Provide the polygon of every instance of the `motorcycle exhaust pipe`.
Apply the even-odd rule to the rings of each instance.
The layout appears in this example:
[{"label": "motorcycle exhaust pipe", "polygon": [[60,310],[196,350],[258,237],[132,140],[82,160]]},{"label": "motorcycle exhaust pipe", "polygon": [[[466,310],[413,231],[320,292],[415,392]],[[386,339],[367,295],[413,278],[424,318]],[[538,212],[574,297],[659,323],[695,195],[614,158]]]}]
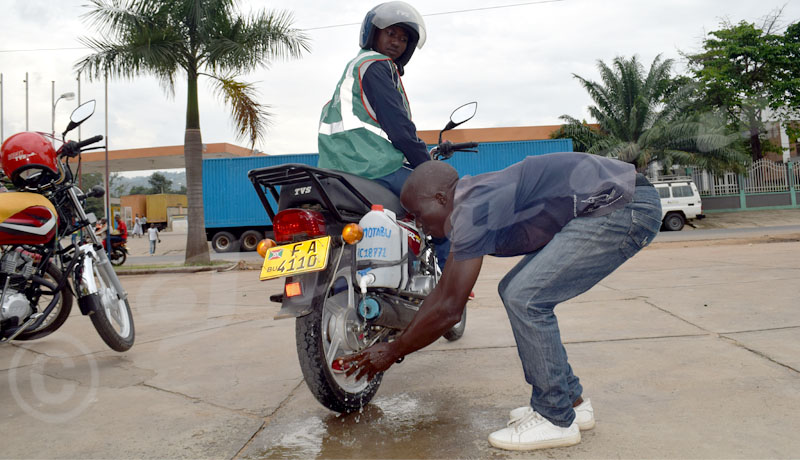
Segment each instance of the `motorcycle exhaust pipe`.
[{"label": "motorcycle exhaust pipe", "polygon": [[360,318],[372,325],[376,325],[398,330],[402,330],[412,321],[418,310],[416,305],[408,304],[397,299],[373,295],[367,295],[361,301],[358,306],[357,311]]}]

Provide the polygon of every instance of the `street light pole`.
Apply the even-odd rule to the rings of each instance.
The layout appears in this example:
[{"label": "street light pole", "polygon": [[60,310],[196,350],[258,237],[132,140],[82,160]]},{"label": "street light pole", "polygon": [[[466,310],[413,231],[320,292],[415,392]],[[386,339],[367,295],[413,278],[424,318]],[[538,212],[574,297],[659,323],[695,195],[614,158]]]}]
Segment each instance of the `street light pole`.
[{"label": "street light pole", "polygon": [[51,120],[51,134],[55,137],[55,126],[54,128],[55,120],[55,109],[57,104],[61,99],[70,100],[74,99],[76,93],[72,92],[67,92],[60,95],[58,99],[55,99],[55,82],[51,80],[51,99],[52,103]]}]

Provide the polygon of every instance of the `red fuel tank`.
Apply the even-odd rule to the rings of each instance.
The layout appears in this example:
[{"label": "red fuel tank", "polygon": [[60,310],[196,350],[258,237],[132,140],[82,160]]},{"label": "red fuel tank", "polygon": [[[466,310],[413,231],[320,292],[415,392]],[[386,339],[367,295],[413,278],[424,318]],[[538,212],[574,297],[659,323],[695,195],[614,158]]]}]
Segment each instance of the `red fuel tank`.
[{"label": "red fuel tank", "polygon": [[21,192],[0,193],[0,245],[13,244],[43,244],[52,240],[56,233],[58,220],[55,208],[48,199],[38,194]]},{"label": "red fuel tank", "polygon": [[418,256],[420,252],[421,244],[422,240],[421,234],[414,226],[409,223],[405,221],[398,221],[397,223],[403,227],[408,231],[408,248],[412,251],[414,255]]}]

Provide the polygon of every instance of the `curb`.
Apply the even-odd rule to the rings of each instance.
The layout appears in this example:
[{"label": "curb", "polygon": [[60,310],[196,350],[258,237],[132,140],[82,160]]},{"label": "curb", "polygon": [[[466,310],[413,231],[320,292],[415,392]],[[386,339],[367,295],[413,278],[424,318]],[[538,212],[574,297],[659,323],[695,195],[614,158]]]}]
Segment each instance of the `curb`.
[{"label": "curb", "polygon": [[118,276],[141,275],[155,274],[172,273],[178,274],[185,273],[194,273],[210,271],[224,272],[228,271],[259,270],[261,269],[261,265],[243,263],[239,262],[230,262],[224,265],[204,266],[181,266],[158,268],[154,268],[138,269],[134,268],[116,271]]}]

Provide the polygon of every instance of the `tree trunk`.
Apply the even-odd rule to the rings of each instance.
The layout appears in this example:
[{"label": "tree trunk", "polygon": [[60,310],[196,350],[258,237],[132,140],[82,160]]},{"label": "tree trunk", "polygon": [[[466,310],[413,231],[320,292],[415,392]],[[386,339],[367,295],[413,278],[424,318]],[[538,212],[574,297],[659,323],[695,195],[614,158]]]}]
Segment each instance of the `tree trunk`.
[{"label": "tree trunk", "polygon": [[756,128],[755,130],[751,128],[750,133],[750,145],[752,156],[752,160],[756,161],[762,158],[763,154],[762,149],[762,144],[760,139],[759,130]]},{"label": "tree trunk", "polygon": [[755,111],[748,114],[749,122],[749,140],[751,151],[751,156],[753,161],[756,161],[762,158],[763,154],[763,150],[762,143],[760,139],[761,125],[761,115],[760,111]]},{"label": "tree trunk", "polygon": [[203,201],[202,172],[202,140],[199,119],[199,111],[197,85],[197,72],[189,72],[185,141],[184,146],[184,155],[186,174],[186,181],[188,208],[188,231],[185,255],[185,264],[210,264],[210,259],[205,231]]}]

